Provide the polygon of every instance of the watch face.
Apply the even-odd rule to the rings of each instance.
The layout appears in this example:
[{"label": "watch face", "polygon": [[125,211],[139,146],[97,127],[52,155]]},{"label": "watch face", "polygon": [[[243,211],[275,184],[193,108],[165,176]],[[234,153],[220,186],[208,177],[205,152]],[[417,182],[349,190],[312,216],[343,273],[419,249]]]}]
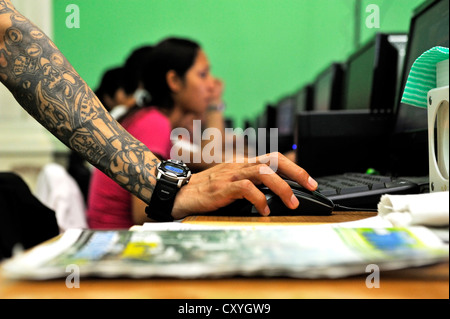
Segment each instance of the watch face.
[{"label": "watch face", "polygon": [[189,176],[190,176],[190,171],[188,167],[182,162],[170,160],[169,161],[161,162],[159,169],[167,176],[167,175],[172,176],[178,178],[185,178]]},{"label": "watch face", "polygon": [[174,172],[176,174],[183,174],[184,172],[184,170],[178,167],[173,166],[169,164],[167,164],[164,166],[167,171]]}]

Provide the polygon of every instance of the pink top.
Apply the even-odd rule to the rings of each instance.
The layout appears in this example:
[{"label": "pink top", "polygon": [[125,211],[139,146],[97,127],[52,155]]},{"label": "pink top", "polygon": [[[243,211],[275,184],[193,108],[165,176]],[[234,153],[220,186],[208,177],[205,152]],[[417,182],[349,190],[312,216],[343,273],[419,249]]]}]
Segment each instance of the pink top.
[{"label": "pink top", "polygon": [[[90,228],[118,229],[131,227],[133,224],[131,208],[131,194],[99,170],[95,169],[92,175],[89,191],[88,206],[87,214],[88,224]],[[122,123],[122,126],[132,135],[147,146],[150,150],[166,159],[170,157],[170,150],[172,146],[170,139],[171,127],[169,119],[155,108],[146,107],[136,113]]]}]

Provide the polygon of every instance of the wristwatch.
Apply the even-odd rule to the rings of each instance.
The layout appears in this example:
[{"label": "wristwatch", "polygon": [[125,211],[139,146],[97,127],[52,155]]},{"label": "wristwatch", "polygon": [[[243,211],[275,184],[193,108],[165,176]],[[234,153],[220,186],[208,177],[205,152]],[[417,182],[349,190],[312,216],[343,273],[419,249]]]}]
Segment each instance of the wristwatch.
[{"label": "wristwatch", "polygon": [[216,111],[223,112],[225,110],[226,106],[224,102],[221,102],[221,103],[209,105],[207,109],[209,111]]},{"label": "wristwatch", "polygon": [[149,204],[146,208],[145,211],[148,217],[156,221],[165,222],[173,221],[172,212],[173,207],[176,195],[182,186],[186,185],[189,181],[191,176],[191,170],[181,161],[173,160],[171,159],[166,161],[161,161],[157,166],[156,188],[155,188]]}]

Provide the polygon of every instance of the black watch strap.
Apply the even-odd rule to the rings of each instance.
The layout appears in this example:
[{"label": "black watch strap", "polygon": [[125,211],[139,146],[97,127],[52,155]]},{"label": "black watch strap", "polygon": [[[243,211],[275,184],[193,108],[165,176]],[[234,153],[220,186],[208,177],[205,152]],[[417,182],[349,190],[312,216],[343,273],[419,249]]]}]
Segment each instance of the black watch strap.
[{"label": "black watch strap", "polygon": [[153,195],[152,193],[151,204],[145,208],[146,215],[153,220],[160,222],[172,222],[174,219],[171,213],[173,209],[176,194],[177,194],[179,189],[176,183],[165,179],[161,179],[157,182]]}]

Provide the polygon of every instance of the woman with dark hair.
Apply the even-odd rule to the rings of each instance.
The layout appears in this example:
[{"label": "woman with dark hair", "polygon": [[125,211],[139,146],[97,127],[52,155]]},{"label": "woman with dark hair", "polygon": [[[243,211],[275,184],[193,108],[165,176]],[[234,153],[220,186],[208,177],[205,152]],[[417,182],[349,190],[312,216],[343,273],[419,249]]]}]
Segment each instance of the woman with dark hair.
[{"label": "woman with dark hair", "polygon": [[[170,135],[173,128],[184,126],[186,118],[192,118],[199,114],[203,114],[213,101],[215,80],[211,75],[209,62],[206,55],[197,43],[185,39],[169,38],[154,46],[143,69],[141,81],[143,88],[149,92],[152,101],[145,107],[134,107],[119,121],[133,136],[142,142],[156,155],[161,159],[169,159],[172,146]],[[91,182],[88,206],[88,223],[91,228],[125,228],[148,221],[145,211],[146,204],[116,184],[97,169],[93,174]]]},{"label": "woman with dark hair", "polygon": [[[209,128],[215,128],[219,130],[222,141],[215,141],[223,149],[225,132],[223,112],[225,105],[222,100],[223,86],[222,81],[212,76],[210,72],[210,64],[206,54],[196,42],[187,39],[175,38],[168,38],[158,44],[143,70],[142,84],[151,96],[152,105],[156,105],[171,118],[172,128],[182,127],[188,129],[190,137],[193,137],[193,120],[202,120],[200,129]],[[186,164],[194,171],[201,171],[218,163],[208,163],[201,156],[194,156],[195,152],[202,153],[202,148],[211,140],[202,140],[203,145],[196,145],[189,139],[178,143],[177,148],[189,153],[189,158],[194,157],[196,161],[191,160]]]},{"label": "woman with dark hair", "polygon": [[[168,109],[173,109],[175,102],[174,97],[178,92],[177,81],[187,83],[186,74],[191,68],[204,68],[194,71],[200,71],[203,80],[208,80],[209,72],[209,65],[206,56],[197,43],[190,40],[177,38],[168,38],[155,46],[152,53],[144,66],[142,74],[142,84],[150,93],[152,104]],[[195,65],[197,57],[200,62],[199,65]]]}]

